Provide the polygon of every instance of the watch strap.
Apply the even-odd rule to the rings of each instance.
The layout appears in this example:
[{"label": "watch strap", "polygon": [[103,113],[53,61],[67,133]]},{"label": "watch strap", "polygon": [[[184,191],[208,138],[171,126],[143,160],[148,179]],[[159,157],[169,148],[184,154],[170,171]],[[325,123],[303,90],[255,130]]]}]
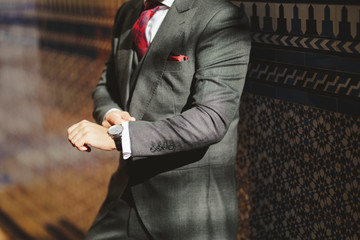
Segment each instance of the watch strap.
[{"label": "watch strap", "polygon": [[116,148],[118,151],[122,151],[122,144],[121,137],[117,138],[113,138],[114,142],[115,142]]}]

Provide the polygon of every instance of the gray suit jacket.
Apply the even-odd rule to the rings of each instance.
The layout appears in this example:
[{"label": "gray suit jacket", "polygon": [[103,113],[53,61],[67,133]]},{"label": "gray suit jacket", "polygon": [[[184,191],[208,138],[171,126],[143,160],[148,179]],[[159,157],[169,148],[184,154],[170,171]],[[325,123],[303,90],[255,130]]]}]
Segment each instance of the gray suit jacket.
[{"label": "gray suit jacket", "polygon": [[[225,0],[176,0],[171,8],[144,57],[138,62],[131,36],[131,29],[142,9],[143,0],[130,0],[121,7],[115,19],[113,43],[112,51],[101,78],[93,94],[94,102],[94,116],[99,124],[108,110],[114,107],[129,111],[138,121],[129,123],[133,159],[126,161],[120,160],[119,170],[113,176],[106,202],[96,219],[94,225],[105,217],[107,212],[113,205],[115,199],[122,196],[125,187],[131,190],[139,214],[145,226],[155,239],[235,239],[237,224],[237,213],[236,187],[234,168],[237,150],[237,131],[239,102],[247,69],[250,44],[247,28],[247,19],[239,9]],[[186,55],[187,61],[177,62],[168,60],[170,55]]]}]

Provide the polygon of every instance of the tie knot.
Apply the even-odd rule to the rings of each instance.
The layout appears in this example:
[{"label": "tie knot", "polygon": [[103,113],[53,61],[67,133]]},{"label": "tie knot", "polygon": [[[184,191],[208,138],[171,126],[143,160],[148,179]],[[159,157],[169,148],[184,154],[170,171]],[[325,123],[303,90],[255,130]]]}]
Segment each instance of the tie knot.
[{"label": "tie knot", "polygon": [[144,10],[152,9],[156,7],[157,6],[161,5],[161,3],[159,1],[155,0],[146,0],[145,4],[145,8]]}]

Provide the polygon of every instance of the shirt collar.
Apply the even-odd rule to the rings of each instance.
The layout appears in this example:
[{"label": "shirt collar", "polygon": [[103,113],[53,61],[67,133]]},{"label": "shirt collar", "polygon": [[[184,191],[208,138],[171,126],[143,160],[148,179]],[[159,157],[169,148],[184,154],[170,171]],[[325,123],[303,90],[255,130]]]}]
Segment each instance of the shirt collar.
[{"label": "shirt collar", "polygon": [[163,1],[160,0],[161,3],[166,6],[170,8],[172,5],[174,1],[175,0],[161,0]]},{"label": "shirt collar", "polygon": [[[175,0],[159,0],[159,2],[160,2],[164,5],[170,8],[172,5],[174,1]],[[146,0],[143,1],[145,2]]]}]

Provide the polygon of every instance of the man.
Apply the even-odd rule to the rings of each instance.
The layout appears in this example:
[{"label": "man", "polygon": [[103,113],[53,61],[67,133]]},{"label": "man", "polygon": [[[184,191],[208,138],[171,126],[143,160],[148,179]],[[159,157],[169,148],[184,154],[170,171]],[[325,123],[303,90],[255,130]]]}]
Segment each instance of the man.
[{"label": "man", "polygon": [[[226,0],[165,0],[155,7],[148,9],[139,16],[144,7],[144,0],[129,0],[119,10],[115,20],[111,53],[100,80],[93,93],[94,103],[94,117],[101,126],[87,121],[82,121],[70,127],[68,133],[69,141],[81,151],[86,151],[90,146],[104,150],[121,150],[119,169],[113,174],[109,187],[108,195],[88,234],[87,239],[159,239],[163,240],[190,239],[235,239],[237,231],[237,212],[236,186],[234,164],[236,159],[237,141],[238,108],[247,68],[250,43],[247,31],[247,20],[242,11]],[[112,133],[114,127],[119,124],[123,125],[122,138],[111,138],[106,131]],[[139,38],[144,33],[146,37],[146,49],[141,49]],[[140,29],[145,29],[145,33],[136,32]]]}]

